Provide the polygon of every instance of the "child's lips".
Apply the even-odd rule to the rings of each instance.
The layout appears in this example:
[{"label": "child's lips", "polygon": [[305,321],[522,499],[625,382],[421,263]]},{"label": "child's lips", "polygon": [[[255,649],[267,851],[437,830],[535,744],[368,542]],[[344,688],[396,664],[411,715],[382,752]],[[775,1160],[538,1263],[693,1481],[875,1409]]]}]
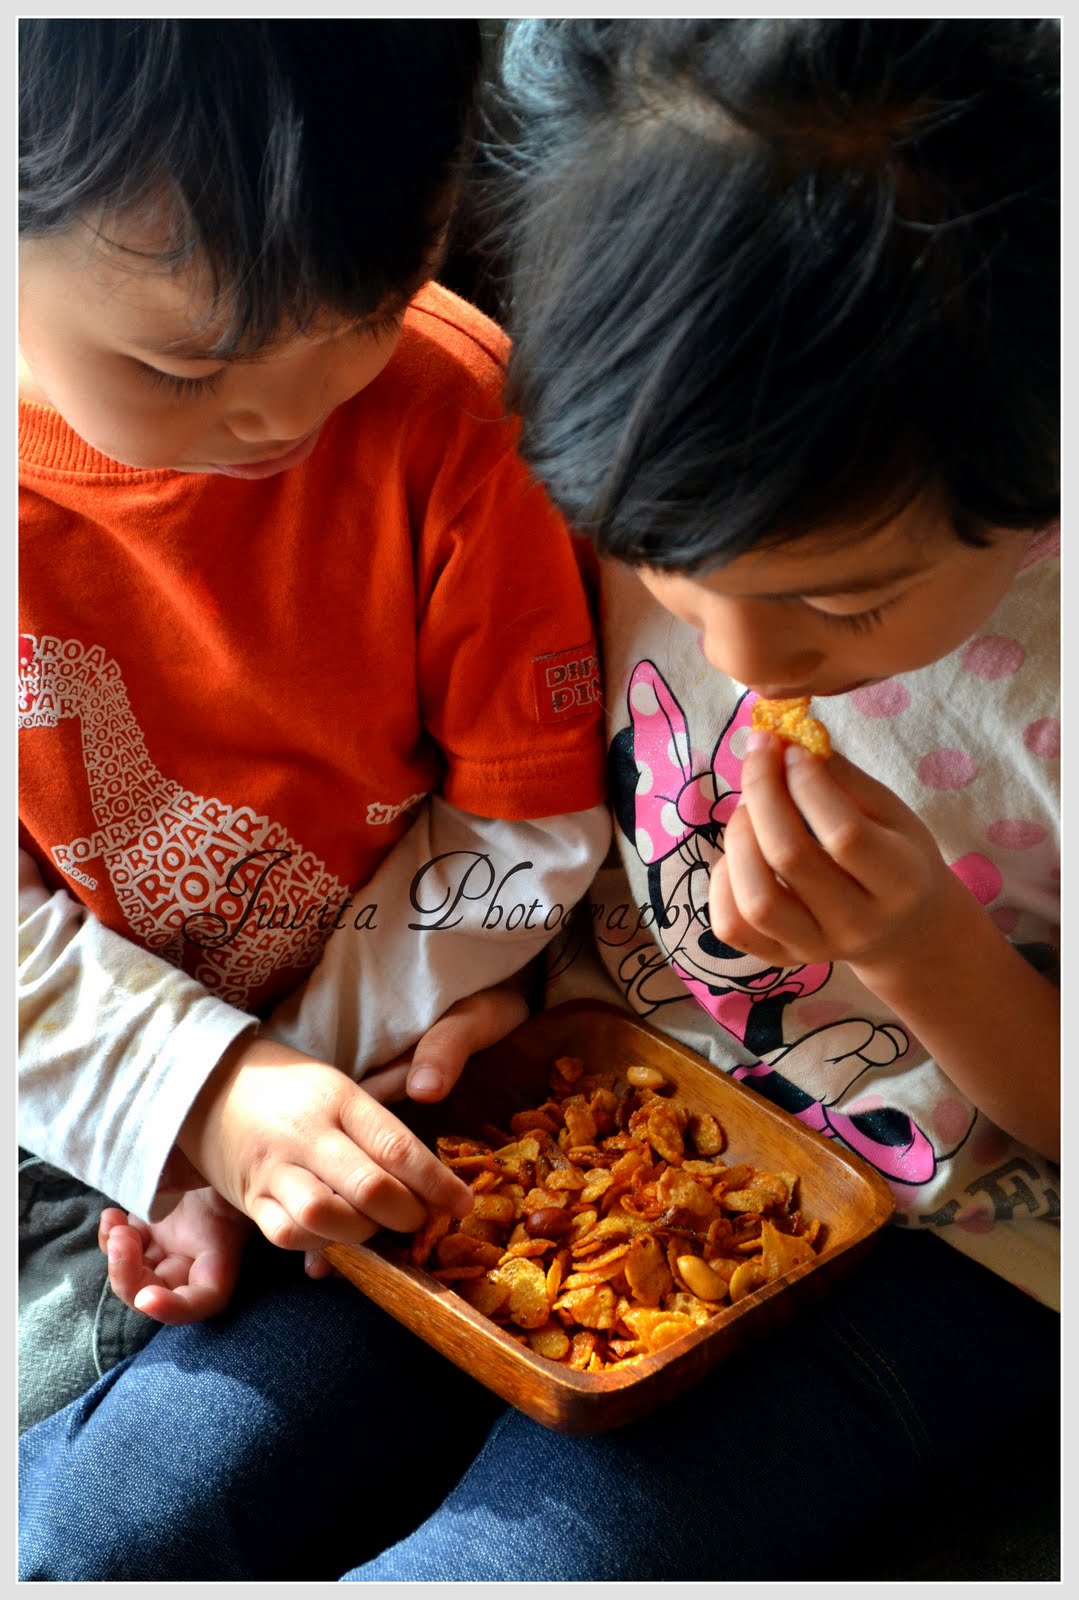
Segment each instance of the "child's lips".
[{"label": "child's lips", "polygon": [[822,698],[834,697],[850,693],[856,690],[881,681],[879,678],[872,677],[867,679],[857,680],[841,687],[817,692],[818,696]]},{"label": "child's lips", "polygon": [[871,684],[879,682],[879,678],[871,677],[866,679],[856,680],[842,686],[828,689],[818,689],[803,686],[799,688],[761,688],[754,691],[762,698],[773,700],[784,700],[808,698],[826,698],[844,695]]},{"label": "child's lips", "polygon": [[232,465],[216,464],[210,469],[216,473],[243,479],[261,479],[292,468],[302,463],[310,455],[318,441],[321,430],[321,425],[286,452],[264,460],[242,465]]}]

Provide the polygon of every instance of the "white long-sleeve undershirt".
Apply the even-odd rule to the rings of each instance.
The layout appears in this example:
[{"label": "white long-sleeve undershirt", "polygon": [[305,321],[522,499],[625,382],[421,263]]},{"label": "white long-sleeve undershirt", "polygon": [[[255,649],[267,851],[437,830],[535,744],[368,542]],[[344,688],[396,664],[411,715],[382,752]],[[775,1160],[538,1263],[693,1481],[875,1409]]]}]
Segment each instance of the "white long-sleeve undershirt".
[{"label": "white long-sleeve undershirt", "polygon": [[262,1022],[217,999],[193,978],[106,927],[64,890],[48,890],[32,857],[20,851],[19,922],[19,1144],[106,1194],[124,1209],[154,1220],[168,1212],[176,1197],[158,1193],[162,1171],[193,1101],[226,1050],[246,1030],[255,1030],[340,1067],[356,1080],[403,1052],[455,1001],[512,976],[547,944],[574,903],[584,895],[609,843],[610,823],[605,807],[525,822],[474,817],[434,796],[342,915],[314,972]]}]

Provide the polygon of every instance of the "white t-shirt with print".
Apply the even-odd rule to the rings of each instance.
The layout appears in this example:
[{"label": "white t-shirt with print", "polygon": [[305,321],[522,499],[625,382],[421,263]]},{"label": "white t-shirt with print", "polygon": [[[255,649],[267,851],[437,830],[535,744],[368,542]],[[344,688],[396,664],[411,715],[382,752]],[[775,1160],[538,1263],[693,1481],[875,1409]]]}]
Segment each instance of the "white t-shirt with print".
[{"label": "white t-shirt with print", "polygon": [[[608,713],[609,777],[619,859],[600,872],[592,889],[592,928],[604,972],[580,948],[553,951],[548,1003],[586,994],[616,999],[822,1132],[854,1150],[884,1175],[896,1196],[898,1225],[933,1227],[954,1246],[1050,1305],[1059,1305],[1059,1170],[988,1121],[938,1067],[906,1026],[841,963],[778,969],[719,944],[707,924],[708,871],[737,798],[753,694],[707,665],[695,632],[658,606],[630,569],[604,563],[601,592]],[[1056,530],[1033,539],[1026,563],[993,615],[967,643],[932,665],[827,701],[820,709],[837,750],[896,792],[930,827],[945,859],[984,905],[1001,931],[1041,967],[1055,966],[1059,922],[1059,568]]]}]

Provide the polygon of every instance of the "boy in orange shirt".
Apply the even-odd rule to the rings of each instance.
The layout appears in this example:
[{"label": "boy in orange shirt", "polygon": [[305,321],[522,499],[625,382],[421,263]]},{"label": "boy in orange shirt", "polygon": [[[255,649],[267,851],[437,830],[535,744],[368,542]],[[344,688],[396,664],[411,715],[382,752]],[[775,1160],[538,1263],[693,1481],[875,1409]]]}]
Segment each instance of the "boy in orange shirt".
[{"label": "boy in orange shirt", "polygon": [[472,1196],[381,1103],[397,1094],[439,1099],[471,1053],[524,1016],[521,996],[501,986],[550,939],[605,852],[598,686],[590,619],[566,530],[518,461],[501,399],[506,340],[480,312],[430,281],[447,227],[463,125],[478,66],[478,28],[471,22],[23,22],[20,310],[20,1132],[28,1174],[45,1161],[111,1198],[99,1235],[119,1298],[161,1324],[202,1320],[230,1300],[251,1220],[273,1244],[314,1256],[323,1241],[361,1242],[379,1226],[412,1229],[433,1205],[466,1211]]}]

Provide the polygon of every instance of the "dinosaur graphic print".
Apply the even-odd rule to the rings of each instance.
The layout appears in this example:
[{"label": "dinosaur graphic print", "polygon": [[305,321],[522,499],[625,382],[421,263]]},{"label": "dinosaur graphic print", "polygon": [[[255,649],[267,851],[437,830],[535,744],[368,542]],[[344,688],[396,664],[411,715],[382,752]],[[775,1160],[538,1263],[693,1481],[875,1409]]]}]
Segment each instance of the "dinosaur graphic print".
[{"label": "dinosaur graphic print", "polygon": [[[18,716],[20,728],[47,728],[71,718],[80,724],[82,754],[95,828],[90,834],[51,845],[54,862],[70,879],[92,891],[105,873],[133,936],[156,955],[187,970],[221,999],[242,1009],[276,970],[313,966],[334,923],[317,914],[321,906],[341,906],[350,889],[276,820],[215,796],[195,794],[156,768],[130,702],[120,667],[103,649],[65,638],[19,636]],[[274,907],[269,918],[250,914],[257,895]]]}]

